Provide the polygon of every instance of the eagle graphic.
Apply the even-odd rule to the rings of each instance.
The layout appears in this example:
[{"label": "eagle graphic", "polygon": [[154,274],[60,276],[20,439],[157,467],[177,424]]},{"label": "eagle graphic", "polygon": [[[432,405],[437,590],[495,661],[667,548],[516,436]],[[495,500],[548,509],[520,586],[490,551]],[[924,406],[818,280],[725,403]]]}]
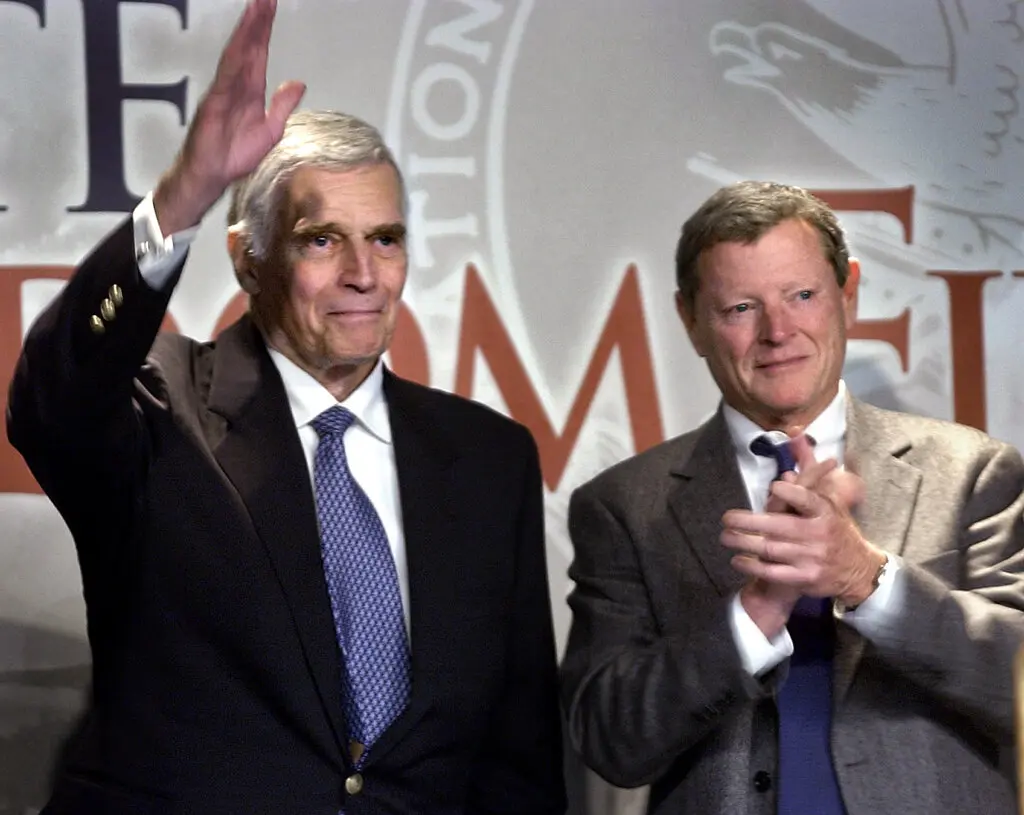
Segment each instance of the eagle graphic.
[{"label": "eagle graphic", "polygon": [[[1020,254],[1024,222],[1024,124],[1022,120],[1021,79],[1024,72],[1024,0],[935,0],[948,41],[948,61],[935,65],[877,65],[858,60],[840,45],[774,22],[748,27],[729,21],[716,24],[710,32],[710,50],[718,58],[731,61],[723,76],[730,82],[770,93],[803,125],[848,160],[887,186],[915,185],[918,203],[936,210],[944,221],[967,222],[971,244],[983,250],[1008,249]],[[905,17],[900,24],[914,24]]]}]

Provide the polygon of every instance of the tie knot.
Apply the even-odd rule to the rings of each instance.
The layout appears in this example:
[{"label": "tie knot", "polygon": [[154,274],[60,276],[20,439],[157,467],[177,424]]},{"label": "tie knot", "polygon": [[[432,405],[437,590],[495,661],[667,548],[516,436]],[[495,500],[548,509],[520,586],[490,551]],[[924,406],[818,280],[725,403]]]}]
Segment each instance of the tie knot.
[{"label": "tie knot", "polygon": [[332,435],[343,435],[356,419],[353,413],[341,405],[335,405],[320,414],[312,420],[311,424],[320,438]]},{"label": "tie knot", "polygon": [[756,455],[774,459],[778,466],[778,476],[796,470],[796,461],[789,443],[785,441],[776,444],[767,433],[754,439],[750,444],[750,450]]}]

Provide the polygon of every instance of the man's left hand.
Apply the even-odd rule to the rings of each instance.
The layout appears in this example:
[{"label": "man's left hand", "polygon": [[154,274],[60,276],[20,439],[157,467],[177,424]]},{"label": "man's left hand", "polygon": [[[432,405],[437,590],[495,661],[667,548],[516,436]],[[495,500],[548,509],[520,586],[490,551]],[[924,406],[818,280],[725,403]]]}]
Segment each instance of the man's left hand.
[{"label": "man's left hand", "polygon": [[850,608],[859,605],[872,593],[876,576],[886,557],[882,551],[865,540],[850,513],[850,508],[864,492],[858,476],[848,472],[836,471],[827,475],[815,490],[783,480],[772,484],[772,493],[793,511],[757,513],[746,510],[731,510],[724,515],[721,543],[738,554],[732,561],[734,568],[754,578],[792,587],[809,596],[835,598]]}]

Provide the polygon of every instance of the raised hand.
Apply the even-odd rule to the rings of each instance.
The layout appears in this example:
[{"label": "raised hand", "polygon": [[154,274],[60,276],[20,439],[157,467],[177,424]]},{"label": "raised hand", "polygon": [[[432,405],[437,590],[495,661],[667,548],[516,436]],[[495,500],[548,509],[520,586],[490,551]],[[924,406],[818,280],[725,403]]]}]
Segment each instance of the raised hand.
[{"label": "raised hand", "polygon": [[276,0],[250,0],[221,55],[213,81],[199,104],[182,148],[174,164],[158,185],[153,199],[163,234],[170,234],[197,224],[232,182],[250,173],[282,136],[287,118],[297,106],[305,91],[305,84],[290,80],[279,87],[266,108],[266,74],[270,39],[277,5]]}]

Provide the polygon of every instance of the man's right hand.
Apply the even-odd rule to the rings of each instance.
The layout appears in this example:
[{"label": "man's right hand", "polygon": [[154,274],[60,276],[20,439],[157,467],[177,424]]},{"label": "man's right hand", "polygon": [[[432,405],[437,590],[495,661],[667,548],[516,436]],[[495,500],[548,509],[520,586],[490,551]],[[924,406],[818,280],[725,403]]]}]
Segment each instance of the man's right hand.
[{"label": "man's right hand", "polygon": [[287,118],[297,106],[305,91],[305,84],[294,81],[285,82],[275,91],[268,109],[266,105],[266,74],[269,45],[277,4],[276,0],[250,0],[221,55],[213,81],[199,104],[182,148],[172,167],[161,179],[154,194],[154,204],[158,221],[165,236],[196,225],[234,181],[249,174],[282,137]]}]

